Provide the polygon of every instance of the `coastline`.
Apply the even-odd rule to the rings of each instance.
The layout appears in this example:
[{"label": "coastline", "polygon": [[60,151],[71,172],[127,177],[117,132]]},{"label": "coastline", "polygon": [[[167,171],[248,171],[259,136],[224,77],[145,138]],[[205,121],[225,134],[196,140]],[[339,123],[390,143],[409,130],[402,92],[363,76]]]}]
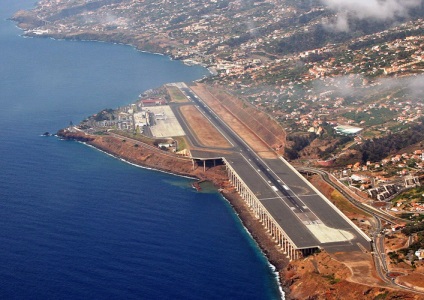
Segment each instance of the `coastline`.
[{"label": "coastline", "polygon": [[[254,217],[239,194],[232,187],[229,182],[225,170],[220,166],[212,167],[204,173],[202,168],[198,167],[194,170],[188,171],[181,168],[181,164],[176,164],[175,160],[166,155],[160,155],[160,150],[156,153],[146,148],[141,144],[137,149],[143,152],[140,157],[144,156],[148,153],[155,156],[162,161],[168,160],[172,162],[172,167],[168,168],[155,164],[156,160],[141,160],[128,152],[123,151],[117,153],[117,148],[112,148],[102,147],[99,140],[105,137],[89,136],[81,132],[67,132],[60,130],[57,134],[58,138],[65,140],[76,141],[95,149],[131,165],[142,168],[166,173],[199,181],[207,181],[212,182],[214,186],[233,209],[236,216],[240,221],[243,227],[252,238],[266,258],[269,266],[272,269],[277,281],[279,290],[281,295],[281,299],[290,300],[289,285],[285,278],[285,271],[289,262],[285,256],[277,247],[271,237],[267,234],[259,220]],[[107,136],[117,143],[121,142],[116,137]],[[190,161],[190,169],[192,165]]]},{"label": "coastline", "polygon": [[[66,140],[75,140],[86,144],[125,162],[141,167],[199,180],[212,182],[233,209],[237,217],[259,247],[266,258],[270,267],[274,266],[278,286],[284,293],[284,299],[340,299],[338,295],[343,295],[347,298],[356,299],[374,299],[380,295],[386,295],[384,299],[423,299],[418,295],[406,291],[396,290],[376,278],[371,268],[372,262],[366,254],[359,252],[330,254],[323,251],[295,261],[289,261],[259,220],[252,213],[236,190],[229,181],[224,167],[220,165],[208,168],[205,173],[200,165],[194,168],[190,159],[183,159],[177,156],[141,143],[120,138],[116,136],[104,135],[88,135],[81,131],[72,131],[60,130],[57,135]],[[332,189],[324,189],[323,193],[332,200]]]},{"label": "coastline", "polygon": [[[35,33],[27,30],[17,24],[16,27],[23,31],[22,38],[45,38],[60,41],[88,42],[103,43],[107,43],[116,45],[127,46],[132,48],[136,51],[143,53],[168,57],[171,60],[175,61],[179,61],[187,66],[200,66],[208,70],[210,76],[214,76],[215,74],[206,64],[202,62],[189,59],[181,59],[174,56],[170,53],[166,53],[150,51],[146,50],[141,47],[131,43],[124,43],[111,40],[104,39],[79,39],[74,37],[76,36],[70,37],[66,36],[60,37],[44,33],[40,34]],[[11,21],[16,22],[12,17]]]},{"label": "coastline", "polygon": [[[255,223],[255,219],[249,220],[249,210],[243,218],[238,210],[243,210],[243,201],[237,193],[228,188],[228,190],[224,189],[221,193],[233,208],[243,224],[243,225],[260,247],[267,258],[269,263],[273,265],[272,260],[268,255],[273,251],[271,245],[270,250],[266,250],[267,241],[272,243],[272,239],[268,236],[259,221]],[[150,162],[146,160],[139,162],[134,162],[130,159],[128,160],[124,158],[124,154],[118,154],[116,155],[104,148],[97,147],[87,142],[82,142],[89,146],[94,148],[120,160],[138,167],[154,170],[188,178],[202,180],[209,180],[207,175],[203,178],[200,174],[194,175],[182,175],[185,171],[178,170],[178,166],[173,165],[174,171],[172,168],[165,170],[153,162]],[[166,55],[172,60],[179,60],[183,63],[185,62],[179,59],[173,58],[171,54],[165,54],[146,51],[141,49],[135,45],[109,41],[105,40],[87,40],[63,37],[59,39],[48,35],[37,35],[23,35],[23,37],[41,37],[60,40],[66,40],[81,41],[94,42],[111,43],[130,46],[137,51],[153,54]],[[292,284],[281,275],[289,271],[287,263],[282,266],[280,272],[277,266],[276,271],[280,274],[279,279],[280,283],[287,289]],[[235,204],[239,199],[241,207],[237,208]],[[208,171],[219,173],[218,167],[217,169]],[[245,225],[250,222],[253,223],[250,228]],[[289,299],[289,293],[286,292],[286,299]],[[257,228],[258,233],[255,233],[256,224]],[[281,252],[276,252],[278,260],[278,253],[281,255]],[[216,185],[213,179],[211,181]],[[121,142],[118,139],[117,142]]]},{"label": "coastline", "polygon": [[[254,236],[250,230],[246,226],[246,218],[242,217],[232,202],[221,192],[220,193],[225,201],[231,206],[235,214],[235,215],[242,225],[246,233],[250,236],[252,240],[260,250],[263,256],[267,259],[268,265],[274,274],[276,281],[277,279],[279,292],[281,296],[281,299],[289,299],[288,296],[289,291],[286,287],[286,283],[282,281],[282,274],[283,270],[279,270],[273,263],[258,241]],[[287,262],[288,264],[288,259]]]}]

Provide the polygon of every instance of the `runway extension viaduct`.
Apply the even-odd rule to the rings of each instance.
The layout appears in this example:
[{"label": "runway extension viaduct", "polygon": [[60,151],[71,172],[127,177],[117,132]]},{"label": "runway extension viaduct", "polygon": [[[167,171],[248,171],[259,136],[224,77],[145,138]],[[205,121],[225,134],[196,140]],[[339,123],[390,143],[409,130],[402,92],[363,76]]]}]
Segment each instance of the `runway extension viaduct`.
[{"label": "runway extension viaduct", "polygon": [[[200,162],[203,166],[208,161],[214,162],[220,159],[225,165],[229,180],[253,213],[260,221],[289,259],[297,259],[312,253],[319,249],[324,249],[329,252],[371,251],[371,239],[366,235],[349,219],[342,213],[322,194],[314,187],[287,162],[281,157],[266,158],[259,155],[217,114],[191,89],[184,84],[177,84],[181,91],[229,142],[233,148],[224,150],[220,149],[202,149],[198,147],[190,151],[193,162]],[[192,135],[192,131],[186,122],[181,122],[189,140],[194,141],[198,138]],[[182,118],[177,114],[177,118]]]}]

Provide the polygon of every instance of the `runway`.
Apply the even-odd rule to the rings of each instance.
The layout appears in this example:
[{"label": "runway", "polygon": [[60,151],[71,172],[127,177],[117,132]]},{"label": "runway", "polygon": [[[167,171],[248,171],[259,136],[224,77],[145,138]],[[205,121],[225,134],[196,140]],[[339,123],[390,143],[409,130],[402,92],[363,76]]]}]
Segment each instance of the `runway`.
[{"label": "runway", "polygon": [[[282,157],[275,159],[263,159],[247,144],[203,101],[187,86],[181,85],[180,89],[186,96],[225,137],[234,146],[229,153],[223,153],[217,149],[216,153],[212,149],[198,150],[194,152],[196,158],[201,159],[224,157],[273,218],[283,229],[298,249],[312,248],[317,247],[331,252],[336,251],[342,251],[370,249],[370,239],[287,162]],[[194,140],[193,136],[188,138]]]}]

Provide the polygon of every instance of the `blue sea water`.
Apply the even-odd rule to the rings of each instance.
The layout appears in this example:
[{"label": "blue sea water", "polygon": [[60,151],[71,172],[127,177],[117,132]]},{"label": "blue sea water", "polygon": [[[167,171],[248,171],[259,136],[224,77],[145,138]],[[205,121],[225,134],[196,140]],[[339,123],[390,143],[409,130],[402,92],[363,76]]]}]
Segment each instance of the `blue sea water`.
[{"label": "blue sea water", "polygon": [[79,143],[61,141],[53,137],[40,137],[41,132],[53,132],[104,108],[113,108],[133,102],[139,93],[167,82],[194,80],[206,74],[206,70],[199,67],[188,67],[162,56],[138,52],[127,46],[90,42],[76,42],[23,38],[14,24],[6,19],[19,9],[32,7],[34,0],[0,0],[0,299],[275,299],[280,297],[275,277],[266,260],[244,229],[228,203],[217,192],[199,193],[193,190],[188,179],[132,166]]}]

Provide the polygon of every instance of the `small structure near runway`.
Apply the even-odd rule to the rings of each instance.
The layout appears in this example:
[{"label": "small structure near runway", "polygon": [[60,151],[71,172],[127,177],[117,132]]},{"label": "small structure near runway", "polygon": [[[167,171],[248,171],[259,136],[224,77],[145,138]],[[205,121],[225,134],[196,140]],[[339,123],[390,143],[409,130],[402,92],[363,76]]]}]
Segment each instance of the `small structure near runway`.
[{"label": "small structure near runway", "polygon": [[166,105],[166,101],[164,99],[160,98],[151,98],[149,99],[143,99],[139,101],[141,103],[142,107],[146,107],[159,106]]},{"label": "small structure near runway", "polygon": [[164,106],[159,106],[149,107],[148,110],[154,118],[154,125],[150,127],[151,132],[153,136],[157,138],[170,137],[184,136],[186,134],[174,114],[171,108],[167,105],[162,105]]}]

